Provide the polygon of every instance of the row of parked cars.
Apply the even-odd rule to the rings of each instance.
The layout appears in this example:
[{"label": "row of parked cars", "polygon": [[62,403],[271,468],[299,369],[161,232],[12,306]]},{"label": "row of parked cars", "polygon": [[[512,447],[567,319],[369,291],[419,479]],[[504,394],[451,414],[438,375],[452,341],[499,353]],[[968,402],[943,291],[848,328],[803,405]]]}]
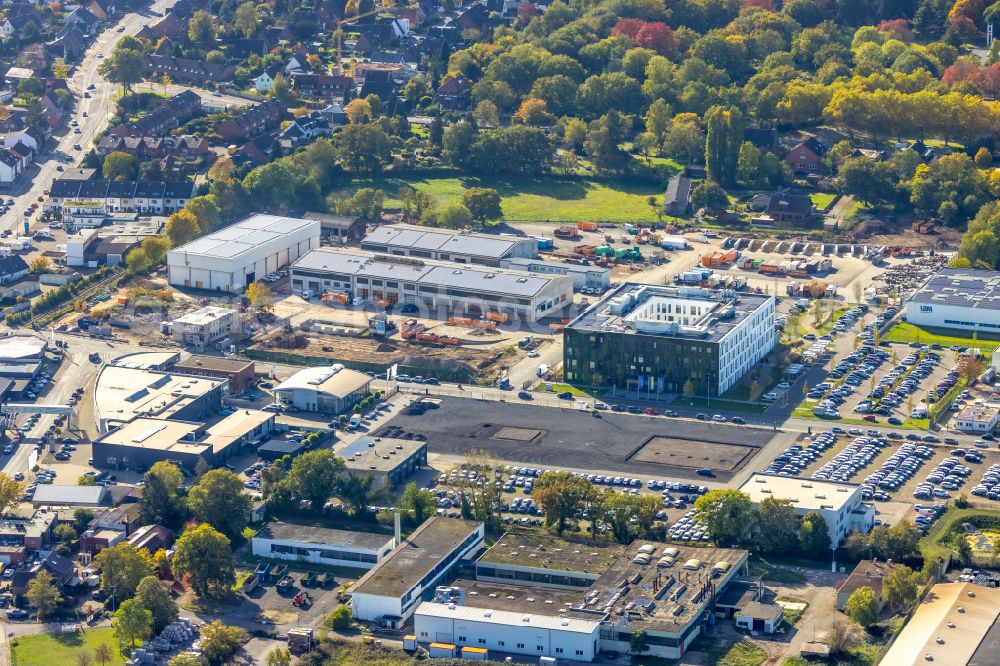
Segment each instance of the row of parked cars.
[{"label": "row of parked cars", "polygon": [[985,470],[980,481],[971,491],[972,494],[981,497],[985,497],[991,500],[1000,500],[1000,464],[995,463]]},{"label": "row of parked cars", "polygon": [[785,476],[798,476],[813,462],[819,458],[821,454],[835,443],[837,437],[831,432],[814,433],[811,440],[804,448],[798,444],[790,446],[777,456],[763,473]]},{"label": "row of parked cars", "polygon": [[941,461],[928,475],[925,480],[919,484],[913,494],[915,499],[930,499],[934,497],[944,499],[950,498],[949,491],[959,490],[965,482],[965,478],[971,475],[972,469],[963,465],[957,456],[951,456]]},{"label": "row of parked cars", "polygon": [[881,468],[868,476],[862,483],[862,498],[867,501],[875,500],[880,501],[889,501],[890,497],[887,491],[896,491],[912,478],[923,464],[924,461],[934,456],[933,450],[926,446],[909,443],[905,443],[882,464]]},{"label": "row of parked cars", "polygon": [[690,509],[669,528],[667,532],[668,538],[672,540],[689,542],[696,541],[709,541],[710,537],[706,527],[696,519],[697,509]]},{"label": "row of parked cars", "polygon": [[881,448],[887,445],[887,440],[873,437],[857,437],[842,451],[812,474],[811,478],[822,480],[840,482],[848,482],[860,471],[869,465],[879,454]]}]

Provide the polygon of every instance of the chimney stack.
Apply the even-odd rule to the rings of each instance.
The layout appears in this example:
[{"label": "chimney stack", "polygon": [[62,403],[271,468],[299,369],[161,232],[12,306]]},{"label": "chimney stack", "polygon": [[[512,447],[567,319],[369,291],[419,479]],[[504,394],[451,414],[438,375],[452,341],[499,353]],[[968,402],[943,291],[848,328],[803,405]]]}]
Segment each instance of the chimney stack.
[{"label": "chimney stack", "polygon": [[401,543],[401,520],[400,513],[396,512],[394,515],[394,547],[398,547]]}]

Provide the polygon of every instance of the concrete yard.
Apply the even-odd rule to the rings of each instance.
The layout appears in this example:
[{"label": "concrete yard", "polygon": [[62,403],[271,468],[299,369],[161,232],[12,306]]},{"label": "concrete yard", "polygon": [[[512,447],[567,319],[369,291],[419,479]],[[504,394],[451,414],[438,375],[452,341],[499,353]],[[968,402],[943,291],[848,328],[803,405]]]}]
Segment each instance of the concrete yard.
[{"label": "concrete yard", "polygon": [[[770,431],[743,426],[608,413],[595,418],[587,412],[530,405],[449,397],[442,400],[439,408],[420,415],[401,414],[392,419],[388,426],[401,429],[405,436],[424,436],[427,440],[430,453],[446,456],[463,456],[475,450],[482,450],[504,461],[549,467],[696,478],[696,469],[706,467],[715,470],[718,480],[727,480],[751,461],[774,434]],[[385,425],[373,434],[384,434]]]}]

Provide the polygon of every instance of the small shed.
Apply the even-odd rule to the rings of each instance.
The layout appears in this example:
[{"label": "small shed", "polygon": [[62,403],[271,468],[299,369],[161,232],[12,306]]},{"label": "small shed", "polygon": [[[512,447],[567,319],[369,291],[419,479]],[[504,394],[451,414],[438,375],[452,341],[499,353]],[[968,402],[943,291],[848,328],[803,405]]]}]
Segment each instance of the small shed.
[{"label": "small shed", "polygon": [[773,633],[780,625],[783,619],[783,608],[779,605],[771,603],[764,603],[753,601],[745,606],[736,617],[736,626],[749,630],[767,633]]}]

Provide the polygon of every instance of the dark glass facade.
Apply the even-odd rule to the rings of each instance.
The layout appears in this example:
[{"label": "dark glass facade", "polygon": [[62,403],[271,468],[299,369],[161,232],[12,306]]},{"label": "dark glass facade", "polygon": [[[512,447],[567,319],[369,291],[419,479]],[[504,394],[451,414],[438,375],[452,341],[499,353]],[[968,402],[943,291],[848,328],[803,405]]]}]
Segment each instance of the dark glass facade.
[{"label": "dark glass facade", "polygon": [[691,380],[696,396],[717,397],[719,381],[719,347],[716,343],[688,338],[647,335],[636,333],[600,332],[567,328],[564,334],[564,378],[570,383],[584,386],[603,387],[614,387],[631,391],[645,391],[652,395],[670,393],[683,395],[685,383]]}]

